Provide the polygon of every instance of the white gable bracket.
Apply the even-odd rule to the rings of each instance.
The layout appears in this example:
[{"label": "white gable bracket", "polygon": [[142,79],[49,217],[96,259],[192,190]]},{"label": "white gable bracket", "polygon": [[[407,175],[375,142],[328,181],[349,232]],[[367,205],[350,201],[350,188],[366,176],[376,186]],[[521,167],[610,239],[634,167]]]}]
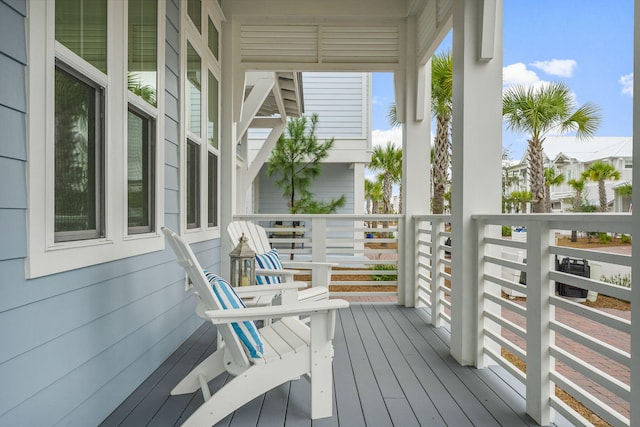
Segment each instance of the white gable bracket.
[{"label": "white gable bracket", "polygon": [[262,167],[267,161],[276,143],[283,131],[286,125],[286,123],[283,119],[279,124],[275,125],[266,139],[253,161],[249,167],[245,176],[245,189],[248,189],[260,171]]},{"label": "white gable bracket", "polygon": [[252,121],[267,97],[274,87],[275,81],[274,75],[269,78],[261,78],[257,80],[250,93],[244,102],[242,110],[242,116],[237,128],[237,139],[236,143],[238,143],[242,137],[248,130]]}]

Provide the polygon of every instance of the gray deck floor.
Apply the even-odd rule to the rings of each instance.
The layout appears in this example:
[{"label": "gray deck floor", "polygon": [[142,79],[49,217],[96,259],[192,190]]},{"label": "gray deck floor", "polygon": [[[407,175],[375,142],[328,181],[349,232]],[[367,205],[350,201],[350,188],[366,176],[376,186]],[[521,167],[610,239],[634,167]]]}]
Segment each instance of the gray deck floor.
[{"label": "gray deck floor", "polygon": [[[334,368],[334,417],[315,421],[310,421],[310,388],[308,382],[303,379],[284,384],[253,400],[216,425],[241,427],[256,426],[338,426],[347,427],[370,426],[454,426],[532,426],[537,424],[525,414],[524,387],[501,369],[493,368],[480,370],[459,366],[449,354],[448,333],[425,324],[429,316],[425,310],[400,307],[394,304],[368,303],[352,303],[349,309],[341,310],[336,328]],[[169,396],[170,389],[196,364],[214,350],[216,330],[208,321],[200,328],[103,422],[101,426],[179,426],[202,402],[201,394]],[[217,390],[227,378],[216,378],[210,384],[212,391]],[[570,425],[558,421],[557,425]]]}]

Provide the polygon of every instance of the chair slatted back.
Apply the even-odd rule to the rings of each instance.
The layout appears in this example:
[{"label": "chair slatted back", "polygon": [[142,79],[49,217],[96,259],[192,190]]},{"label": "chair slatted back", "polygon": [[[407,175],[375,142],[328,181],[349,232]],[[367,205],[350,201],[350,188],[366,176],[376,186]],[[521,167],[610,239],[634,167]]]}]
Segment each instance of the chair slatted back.
[{"label": "chair slatted back", "polygon": [[242,234],[244,234],[248,239],[249,246],[257,253],[266,253],[270,251],[271,247],[266,230],[262,227],[252,222],[244,221],[234,221],[229,224],[227,228],[227,233],[232,243],[233,248],[237,245]]},{"label": "chair slatted back", "polygon": [[[220,303],[213,292],[200,264],[188,243],[173,231],[163,226],[161,229],[175,254],[179,265],[183,267],[189,277],[200,300],[204,310],[217,310],[222,309]],[[248,367],[250,363],[247,357],[240,341],[230,324],[216,325],[220,334],[221,334],[235,366]]]}]

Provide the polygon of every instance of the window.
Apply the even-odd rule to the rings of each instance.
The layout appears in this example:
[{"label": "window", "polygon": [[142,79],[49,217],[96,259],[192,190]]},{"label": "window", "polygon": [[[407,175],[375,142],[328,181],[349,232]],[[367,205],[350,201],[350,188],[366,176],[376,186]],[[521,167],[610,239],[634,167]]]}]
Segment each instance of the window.
[{"label": "window", "polygon": [[102,72],[107,74],[107,0],[55,0],[55,39]]},{"label": "window", "polygon": [[218,181],[217,177],[218,175],[218,163],[217,156],[209,151],[208,156],[208,223],[209,227],[218,227],[218,191],[217,187]]},{"label": "window", "polygon": [[148,233],[154,230],[155,220],[155,207],[154,198],[155,171],[153,159],[155,158],[155,121],[130,106],[128,113],[127,130],[127,190],[128,234]]},{"label": "window", "polygon": [[202,2],[198,0],[183,0],[182,8],[188,11],[183,21],[184,35],[182,45],[185,51],[183,67],[183,86],[185,95],[183,104],[184,128],[182,151],[184,160],[181,180],[182,198],[182,205],[186,214],[182,226],[186,239],[193,242],[219,236],[219,165],[219,104],[220,74],[219,49],[220,37],[219,28],[222,15],[217,2]]},{"label": "window", "polygon": [[[164,35],[164,0],[142,0],[127,2],[104,0],[53,0],[42,2],[31,0],[28,24],[28,138],[29,188],[27,277],[32,278],[106,262],[162,249],[165,241],[156,229],[163,214],[163,172],[164,150],[158,150],[158,140],[162,140],[164,127],[158,122],[163,115]],[[48,37],[50,29],[56,38]]]},{"label": "window", "polygon": [[156,107],[157,81],[157,49],[157,19],[158,13],[157,0],[138,0],[128,2],[128,87],[130,91],[152,106]]},{"label": "window", "polygon": [[625,159],[625,164],[624,168],[627,169],[632,169],[633,167],[633,160],[631,159]]},{"label": "window", "polygon": [[55,242],[97,238],[104,236],[103,221],[104,210],[103,171],[104,160],[102,147],[103,131],[102,111],[103,101],[102,91],[98,85],[64,70],[58,65],[55,70],[55,188],[54,192],[55,204],[54,212],[55,218]]},{"label": "window", "polygon": [[186,204],[187,228],[200,228],[200,162],[199,145],[189,140],[187,142],[187,150],[186,169],[187,173],[186,192]]}]

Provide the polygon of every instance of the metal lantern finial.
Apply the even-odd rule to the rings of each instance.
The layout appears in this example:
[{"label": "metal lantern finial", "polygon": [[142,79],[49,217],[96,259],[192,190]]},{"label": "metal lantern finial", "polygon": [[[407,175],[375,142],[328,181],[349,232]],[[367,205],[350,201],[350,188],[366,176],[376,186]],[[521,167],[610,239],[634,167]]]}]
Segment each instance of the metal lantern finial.
[{"label": "metal lantern finial", "polygon": [[248,244],[248,240],[243,233],[240,238],[237,246],[230,252],[231,274],[231,286],[246,286],[255,284],[255,253]]}]

